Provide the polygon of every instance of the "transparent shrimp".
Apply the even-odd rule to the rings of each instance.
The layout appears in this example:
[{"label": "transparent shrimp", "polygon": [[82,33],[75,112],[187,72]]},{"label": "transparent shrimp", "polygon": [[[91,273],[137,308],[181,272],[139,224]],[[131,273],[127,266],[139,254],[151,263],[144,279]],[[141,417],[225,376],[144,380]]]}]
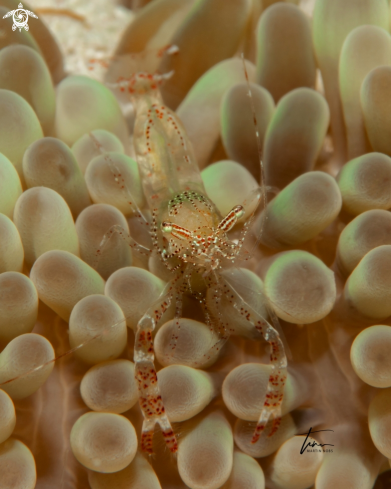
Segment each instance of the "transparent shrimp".
[{"label": "transparent shrimp", "polygon": [[[169,305],[175,300],[177,318],[181,318],[182,294],[187,294],[195,298],[204,310],[205,322],[217,332],[222,343],[229,337],[229,329],[222,319],[219,305],[223,296],[228,298],[233,307],[269,342],[271,349],[270,361],[273,368],[269,380],[266,398],[252,441],[256,443],[270,417],[274,419],[269,437],[278,429],[281,417],[281,405],[286,377],[287,362],[282,341],[276,329],[247,304],[235,289],[220,272],[233,264],[237,258],[243,257],[242,249],[256,209],[265,197],[265,189],[259,187],[243,204],[238,204],[223,218],[206,194],[190,142],[176,114],[162,104],[158,89],[159,75],[149,75],[140,73],[131,79],[132,94],[140,95],[135,99],[137,112],[134,131],[134,144],[145,196],[152,214],[152,221],[150,229],[154,250],[173,276],[158,302],[140,320],[137,330],[134,357],[140,396],[140,403],[144,416],[142,448],[152,454],[152,440],[155,424],[159,423],[169,449],[174,453],[177,449],[177,440],[165,412],[159,391],[154,363],[154,355],[152,334],[158,322]],[[229,239],[228,234],[245,213],[245,206],[255,209],[243,225],[240,238],[234,242]],[[207,289],[214,289],[212,304],[207,297]]]}]

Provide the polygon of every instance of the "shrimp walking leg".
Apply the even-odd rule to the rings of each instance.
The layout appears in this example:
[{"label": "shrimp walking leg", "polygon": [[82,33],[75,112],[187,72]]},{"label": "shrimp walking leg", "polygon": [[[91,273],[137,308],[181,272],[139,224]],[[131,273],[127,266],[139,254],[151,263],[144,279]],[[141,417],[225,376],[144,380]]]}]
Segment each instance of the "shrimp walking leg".
[{"label": "shrimp walking leg", "polygon": [[145,247],[137,242],[119,225],[113,225],[105,234],[102,239],[99,245],[99,249],[97,251],[98,256],[101,255],[107,242],[111,239],[113,235],[117,234],[118,235],[127,242],[130,247],[139,253],[146,256],[150,256],[153,251]]},{"label": "shrimp walking leg", "polygon": [[268,436],[272,436],[277,430],[281,421],[281,407],[287,375],[287,360],[283,343],[278,332],[274,328],[271,324],[245,302],[230,284],[226,282],[224,289],[232,305],[255,329],[261,333],[263,337],[270,345],[270,362],[272,366],[272,371],[269,377],[266,396],[262,410],[251,442],[256,443],[265,429],[267,423],[272,416],[273,422],[271,430]]},{"label": "shrimp walking leg", "polygon": [[158,423],[162,431],[166,443],[170,451],[174,454],[177,450],[177,441],[167,416],[159,390],[156,371],[154,364],[153,332],[158,322],[173,300],[175,288],[174,284],[168,284],[168,291],[162,295],[158,302],[147,311],[138,323],[135,341],[134,359],[135,363],[135,376],[138,383],[140,406],[144,416],[141,441],[141,448],[148,453],[153,454],[153,448],[152,443],[155,424]]}]

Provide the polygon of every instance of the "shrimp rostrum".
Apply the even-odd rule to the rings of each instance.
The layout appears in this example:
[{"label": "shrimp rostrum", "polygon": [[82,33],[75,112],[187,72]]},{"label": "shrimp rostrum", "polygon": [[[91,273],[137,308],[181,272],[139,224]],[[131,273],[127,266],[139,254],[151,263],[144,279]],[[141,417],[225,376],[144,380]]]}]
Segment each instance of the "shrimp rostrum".
[{"label": "shrimp rostrum", "polygon": [[[269,435],[277,431],[281,416],[281,405],[286,377],[287,362],[282,341],[278,333],[268,320],[247,304],[226,277],[225,270],[233,265],[239,259],[248,258],[244,246],[256,210],[263,198],[261,186],[242,203],[238,203],[226,216],[221,216],[213,202],[207,197],[191,144],[177,116],[162,103],[158,87],[161,77],[139,73],[129,81],[129,88],[135,96],[137,112],[134,131],[134,144],[145,195],[152,214],[152,220],[149,225],[153,246],[153,252],[170,272],[172,277],[159,299],[143,316],[137,326],[134,355],[136,376],[138,382],[141,408],[144,416],[141,445],[143,450],[152,453],[152,441],[155,424],[159,424],[168,447],[174,453],[177,449],[177,440],[165,411],[159,390],[154,362],[153,331],[170,304],[175,308],[176,319],[182,316],[182,296],[187,295],[195,299],[203,311],[205,322],[218,336],[219,347],[234,330],[224,319],[221,310],[221,300],[233,307],[270,345],[270,357],[272,368],[267,389],[266,397],[252,441],[256,443],[270,418],[274,420]],[[230,239],[228,235],[237,223],[241,224],[240,238]],[[249,215],[243,224],[245,214]]]}]

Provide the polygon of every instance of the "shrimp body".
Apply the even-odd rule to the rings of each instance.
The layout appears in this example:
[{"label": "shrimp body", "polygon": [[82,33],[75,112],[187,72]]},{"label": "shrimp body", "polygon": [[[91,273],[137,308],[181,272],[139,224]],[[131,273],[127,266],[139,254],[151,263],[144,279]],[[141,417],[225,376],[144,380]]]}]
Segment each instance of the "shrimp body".
[{"label": "shrimp body", "polygon": [[270,323],[244,301],[221,272],[234,263],[241,253],[255,210],[243,225],[240,239],[233,241],[229,239],[228,233],[244,215],[248,202],[255,209],[261,200],[262,189],[257,189],[246,203],[236,205],[225,217],[221,216],[213,202],[207,197],[191,144],[176,114],[163,105],[158,88],[160,75],[137,74],[133,78],[132,87],[137,113],[134,131],[134,144],[145,195],[152,214],[150,229],[154,251],[172,273],[172,278],[157,302],[144,315],[138,323],[134,354],[136,377],[139,386],[140,404],[144,417],[141,445],[144,451],[153,452],[152,440],[155,424],[159,424],[168,447],[174,453],[177,449],[177,440],[165,411],[159,390],[154,362],[153,331],[170,304],[175,304],[175,316],[179,319],[182,314],[182,295],[186,294],[194,297],[203,309],[205,321],[220,337],[219,344],[228,338],[233,329],[223,321],[219,307],[222,297],[228,298],[230,304],[260,332],[271,347],[271,363],[273,367],[269,380],[266,398],[253,439],[255,444],[271,416],[274,420],[270,435],[276,431],[280,422],[283,393],[286,377],[286,359],[282,342],[277,332]]}]

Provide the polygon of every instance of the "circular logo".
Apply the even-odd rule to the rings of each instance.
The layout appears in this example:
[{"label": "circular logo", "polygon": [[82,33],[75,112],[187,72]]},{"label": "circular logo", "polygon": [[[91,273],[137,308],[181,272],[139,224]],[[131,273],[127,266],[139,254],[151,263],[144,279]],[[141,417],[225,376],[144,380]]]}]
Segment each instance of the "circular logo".
[{"label": "circular logo", "polygon": [[16,30],[16,28],[20,28],[18,29],[24,28],[28,31],[28,24],[27,26],[28,20],[28,16],[27,12],[23,9],[16,9],[13,14],[13,21],[14,23],[12,27],[12,30]]}]

